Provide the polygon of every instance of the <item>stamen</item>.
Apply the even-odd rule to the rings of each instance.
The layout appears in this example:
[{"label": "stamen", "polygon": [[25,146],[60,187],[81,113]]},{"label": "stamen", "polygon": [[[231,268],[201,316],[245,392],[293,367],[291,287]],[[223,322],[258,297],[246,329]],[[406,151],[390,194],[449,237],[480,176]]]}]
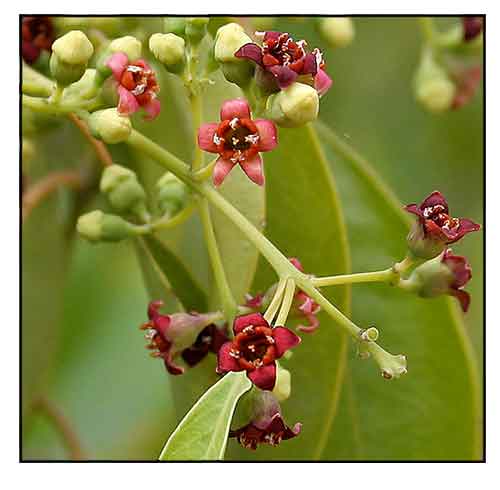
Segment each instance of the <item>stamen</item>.
[{"label": "stamen", "polygon": [[234,130],[238,127],[239,123],[239,119],[238,118],[234,118],[229,122],[229,126]]},{"label": "stamen", "polygon": [[259,135],[257,134],[251,134],[246,136],[245,137],[245,142],[251,143],[252,145],[257,143],[259,140]]},{"label": "stamen", "polygon": [[147,87],[147,84],[143,83],[142,84],[138,84],[131,92],[134,96],[140,95],[144,93]]},{"label": "stamen", "polygon": [[134,73],[137,73],[143,71],[143,68],[134,65],[130,65],[127,67],[127,71]]},{"label": "stamen", "polygon": [[213,139],[214,144],[219,145],[223,142],[225,141],[224,138],[219,137],[217,134],[214,134]]}]

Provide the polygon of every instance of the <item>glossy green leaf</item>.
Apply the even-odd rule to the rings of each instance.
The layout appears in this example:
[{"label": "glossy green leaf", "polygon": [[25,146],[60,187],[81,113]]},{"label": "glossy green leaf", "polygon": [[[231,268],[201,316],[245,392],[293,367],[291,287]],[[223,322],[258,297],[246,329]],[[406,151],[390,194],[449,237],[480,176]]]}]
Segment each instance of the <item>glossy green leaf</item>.
[{"label": "glossy green leaf", "polygon": [[167,461],[198,460],[223,460],[231,421],[238,399],[251,388],[251,383],[244,372],[239,373],[229,373],[209,389],[197,402],[186,415],[168,440],[162,451],[159,459]]},{"label": "glossy green leaf", "polygon": [[[279,135],[280,145],[272,152],[266,154],[265,163],[268,212],[266,234],[288,257],[299,257],[306,272],[317,274],[342,273],[349,271],[349,256],[344,225],[337,192],[326,161],[314,131],[310,126],[298,129],[280,129]],[[343,376],[348,344],[345,336],[329,317],[321,313],[321,328],[313,334],[301,334],[303,341],[293,352],[291,359],[282,361],[283,366],[292,371],[292,396],[282,406],[285,419],[289,426],[301,421],[304,427],[299,437],[282,443],[277,447],[262,446],[255,453],[244,449],[231,440],[227,456],[236,459],[301,459],[310,460],[320,458],[332,423],[335,417]],[[276,281],[276,276],[261,259],[253,292],[263,291]],[[349,287],[341,287],[329,292],[328,297],[347,314],[349,309]]]},{"label": "glossy green leaf", "polygon": [[[368,284],[353,286],[353,319],[361,326],[376,325],[380,332],[379,342],[393,352],[406,354],[408,359],[408,375],[389,383],[381,377],[370,361],[359,361],[352,353],[348,367],[349,377],[343,387],[341,408],[335,420],[323,457],[327,459],[433,459],[468,460],[481,458],[481,411],[479,385],[474,357],[469,340],[465,332],[462,315],[453,299],[445,298],[430,300],[421,299],[384,285]],[[353,254],[353,269],[361,271],[384,268],[404,256],[408,221],[390,192],[367,162],[359,163],[348,158],[340,158],[343,147],[335,143],[336,153],[329,147],[327,151],[330,156],[344,206]],[[326,144],[337,141],[330,138],[328,130],[323,130],[320,135]]]}]

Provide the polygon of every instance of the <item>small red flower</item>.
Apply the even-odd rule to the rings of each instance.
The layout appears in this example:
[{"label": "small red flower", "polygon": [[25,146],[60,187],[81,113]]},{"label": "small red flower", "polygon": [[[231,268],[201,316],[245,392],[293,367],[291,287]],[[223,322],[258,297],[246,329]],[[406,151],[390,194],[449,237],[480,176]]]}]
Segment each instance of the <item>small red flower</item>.
[{"label": "small red flower", "polygon": [[220,116],[222,122],[203,124],[198,131],[198,144],[201,149],[208,152],[219,154],[213,173],[213,179],[214,185],[219,186],[235,165],[239,164],[250,180],[259,185],[264,185],[264,176],[262,168],[262,159],[259,153],[270,151],[277,146],[277,133],[275,125],[272,121],[261,119],[251,120],[250,108],[246,100],[242,99],[226,100],[222,106]]},{"label": "small red flower", "polygon": [[262,47],[254,43],[248,43],[241,47],[234,55],[238,58],[249,59],[258,65],[257,77],[269,74],[275,85],[276,91],[287,87],[297,80],[312,83],[320,96],[327,92],[333,82],[324,70],[325,66],[321,51],[317,48],[308,53],[305,48],[307,44],[304,40],[295,42],[287,33],[269,31],[264,33]]},{"label": "small red flower", "polygon": [[405,210],[417,216],[420,226],[425,238],[449,244],[456,242],[469,232],[478,231],[481,226],[468,219],[464,218],[455,218],[450,216],[447,202],[443,195],[438,191],[433,191],[420,205],[414,204],[405,205]]},{"label": "small red flower", "polygon": [[441,261],[449,270],[452,274],[452,279],[449,285],[448,294],[456,297],[459,301],[464,312],[467,312],[470,304],[470,294],[462,289],[472,276],[472,272],[471,267],[466,258],[462,256],[458,256],[453,254],[451,249],[447,249],[443,254]]},{"label": "small red flower", "polygon": [[482,77],[482,66],[479,64],[474,66],[457,69],[453,75],[456,85],[456,93],[452,103],[452,109],[458,109],[470,102],[479,88]]},{"label": "small red flower", "polygon": [[212,324],[215,314],[200,314],[177,313],[170,315],[161,315],[158,310],[163,306],[163,301],[152,301],[148,307],[148,321],[139,328],[147,330],[146,339],[150,342],[146,347],[153,351],[151,357],[162,358],[168,373],[175,375],[184,374],[184,368],[174,363],[175,358],[181,355],[190,366],[197,364],[209,351],[216,352],[227,338],[223,332],[218,331],[216,326]]},{"label": "small red flower", "polygon": [[42,50],[50,51],[51,46],[54,40],[54,31],[52,22],[48,16],[23,16],[22,21],[21,33],[22,37],[22,56],[25,62],[32,65],[38,58]]},{"label": "small red flower", "polygon": [[466,16],[462,18],[464,34],[464,41],[468,42],[474,39],[481,34],[482,30],[483,32],[484,21],[483,17],[479,16]]},{"label": "small red flower", "polygon": [[109,59],[106,64],[112,71],[114,77],[117,83],[117,89],[119,97],[118,111],[123,114],[127,115],[138,111],[141,106],[147,113],[146,119],[150,120],[155,118],[159,115],[161,106],[157,96],[159,89],[154,72],[146,62],[141,59],[130,62],[126,54],[119,52],[112,55]]},{"label": "small red flower", "polygon": [[233,340],[223,344],[218,353],[218,363],[217,372],[224,373],[231,371],[246,371],[248,377],[255,385],[263,390],[273,390],[276,380],[276,360],[282,357],[285,352],[299,344],[302,339],[290,330],[281,326],[271,327],[260,313],[254,313],[237,317],[234,322],[233,329],[235,336]]}]

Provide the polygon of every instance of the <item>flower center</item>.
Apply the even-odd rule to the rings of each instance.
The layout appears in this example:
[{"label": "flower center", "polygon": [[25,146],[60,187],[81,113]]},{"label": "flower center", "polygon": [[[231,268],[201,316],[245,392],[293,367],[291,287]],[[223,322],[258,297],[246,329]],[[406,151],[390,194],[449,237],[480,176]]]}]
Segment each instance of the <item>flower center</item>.
[{"label": "flower center", "polygon": [[286,33],[282,33],[278,38],[270,38],[263,42],[264,64],[274,65],[273,64],[287,65],[291,64],[304,57],[306,53],[304,47],[306,43],[304,40],[296,42]]},{"label": "flower center", "polygon": [[230,355],[235,358],[244,369],[254,369],[270,363],[275,360],[275,349],[272,329],[268,327],[264,327],[260,326],[256,327],[250,325],[237,334],[234,340]]},{"label": "flower center", "polygon": [[125,70],[120,81],[121,85],[131,92],[134,96],[139,97],[148,93],[151,96],[159,90],[155,77],[154,72],[138,64],[129,64]]},{"label": "flower center", "polygon": [[235,163],[243,161],[257,153],[257,144],[259,140],[258,130],[254,122],[250,119],[238,118],[232,118],[234,119],[222,121],[214,135],[213,141],[217,145],[219,153],[233,161]]},{"label": "flower center", "polygon": [[440,227],[448,230],[453,229],[458,227],[460,223],[459,219],[451,217],[443,211],[445,210],[445,207],[439,204],[428,207],[423,210],[423,214],[425,218],[431,220],[435,223]]}]

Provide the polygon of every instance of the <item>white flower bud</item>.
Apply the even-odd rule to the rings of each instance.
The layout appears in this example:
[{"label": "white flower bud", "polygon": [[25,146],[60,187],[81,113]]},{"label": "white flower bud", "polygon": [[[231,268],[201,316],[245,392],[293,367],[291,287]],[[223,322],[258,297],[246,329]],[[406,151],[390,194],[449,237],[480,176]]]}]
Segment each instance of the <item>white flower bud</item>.
[{"label": "white flower bud", "polygon": [[278,365],[276,375],[276,381],[275,386],[272,393],[276,398],[279,402],[287,400],[290,396],[291,392],[291,375],[289,371],[284,368],[280,365]]},{"label": "white flower bud", "polygon": [[94,51],[93,46],[85,34],[82,31],[74,30],[69,32],[55,41],[52,46],[52,52],[57,55],[57,56],[61,62],[71,65],[86,65],[92,56]]},{"label": "white flower bud", "polygon": [[253,41],[245,32],[242,26],[236,23],[229,23],[219,28],[216,34],[214,52],[216,60],[220,63],[242,63],[246,60],[237,59],[233,54],[240,49],[244,45]]},{"label": "white flower bud", "polygon": [[166,34],[156,33],[151,36],[149,40],[149,49],[158,60],[165,65],[168,70],[176,73],[180,72],[184,68],[185,60],[185,42],[183,38],[171,33]]},{"label": "white flower bud", "polygon": [[77,229],[78,233],[88,240],[92,242],[106,241],[113,242],[122,240],[134,234],[134,227],[129,223],[120,217],[115,215],[105,214],[101,210],[97,210],[81,216],[77,222]]},{"label": "white flower bud", "polygon": [[112,53],[122,52],[125,53],[130,61],[134,61],[141,57],[142,45],[140,41],[136,38],[132,36],[125,36],[112,40],[108,47],[109,51]]},{"label": "white flower bud", "polygon": [[354,26],[351,18],[347,17],[329,17],[320,20],[319,28],[321,34],[328,43],[333,47],[345,47],[352,43],[354,36]]},{"label": "white flower bud", "polygon": [[92,113],[89,120],[89,126],[94,136],[101,139],[106,143],[113,144],[119,143],[125,141],[129,136],[132,130],[132,126],[129,117],[119,114],[116,108],[110,108]]}]

